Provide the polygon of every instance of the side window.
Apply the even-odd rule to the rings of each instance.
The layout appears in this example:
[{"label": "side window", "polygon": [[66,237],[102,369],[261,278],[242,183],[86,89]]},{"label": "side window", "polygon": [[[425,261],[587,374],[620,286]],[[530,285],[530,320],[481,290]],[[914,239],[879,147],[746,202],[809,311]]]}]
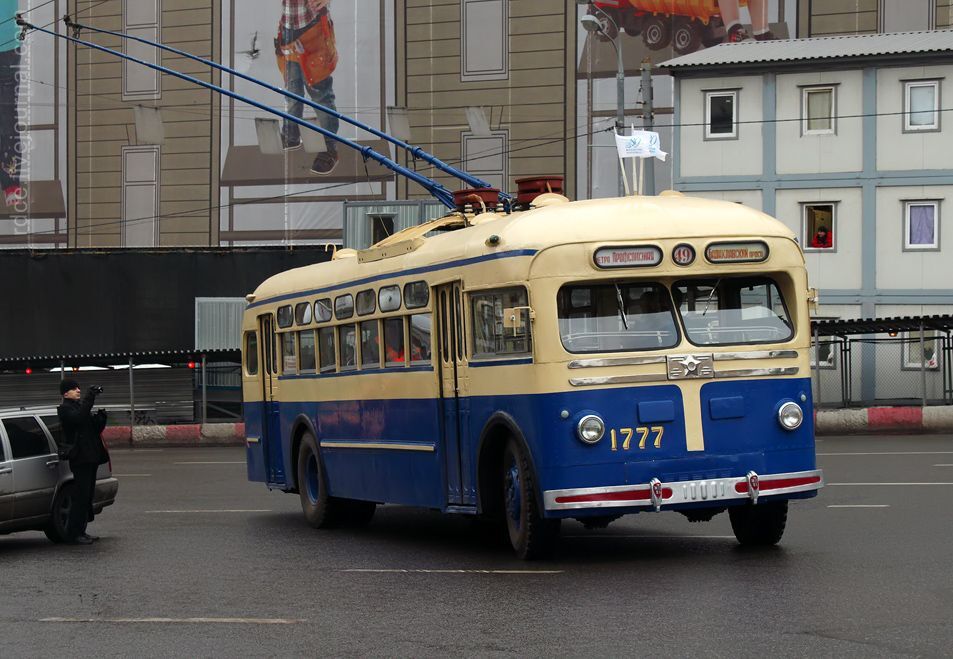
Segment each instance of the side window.
[{"label": "side window", "polygon": [[13,459],[20,459],[44,455],[48,455],[52,453],[49,443],[38,422],[32,417],[22,417],[18,418],[4,419],[2,422],[8,437]]},{"label": "side window", "polygon": [[340,362],[341,370],[352,370],[356,368],[356,325],[343,325],[338,327],[338,335],[340,350]]},{"label": "side window", "polygon": [[289,304],[284,306],[279,307],[277,311],[277,323],[279,327],[284,328],[292,326],[293,318],[292,308]]},{"label": "side window", "polygon": [[282,358],[282,373],[289,374],[295,374],[297,369],[295,351],[295,332],[285,332],[280,335],[281,350]]},{"label": "side window", "polygon": [[312,313],[311,303],[307,302],[295,304],[295,322],[299,325],[306,325],[311,323]]},{"label": "side window", "polygon": [[409,337],[411,364],[414,365],[427,364],[431,363],[431,336],[432,316],[428,312],[427,314],[417,314],[409,317],[409,328],[410,332]]},{"label": "side window", "polygon": [[51,415],[41,417],[44,424],[49,431],[57,447],[61,446],[65,439],[61,421],[58,415]]},{"label": "side window", "polygon": [[324,327],[319,330],[318,340],[319,346],[320,372],[334,372],[336,369],[335,346],[334,341],[334,327]]},{"label": "side window", "polygon": [[298,343],[299,365],[300,371],[314,371],[316,362],[315,357],[315,336],[313,330],[304,330],[298,332]]},{"label": "side window", "polygon": [[939,201],[907,201],[903,203],[905,208],[904,217],[904,250],[939,250]]},{"label": "side window", "polygon": [[385,363],[388,366],[404,366],[405,362],[404,318],[398,317],[396,318],[388,318],[383,321],[384,327]]},{"label": "side window", "polygon": [[836,251],[836,244],[837,230],[834,203],[809,203],[803,205],[803,235],[802,248],[806,251]]},{"label": "side window", "polygon": [[426,307],[429,302],[429,287],[427,283],[423,281],[419,281],[409,283],[404,286],[404,304],[407,309],[414,309]]},{"label": "side window", "polygon": [[369,289],[361,291],[357,294],[357,313],[361,316],[368,315],[374,313],[376,309],[376,299],[374,290]]},{"label": "side window", "polygon": [[329,321],[332,317],[332,306],[330,298],[325,298],[316,301],[314,304],[314,314],[316,321],[320,323]]},{"label": "side window", "polygon": [[802,135],[815,135],[834,134],[836,130],[836,88],[831,86],[825,87],[810,87],[802,89]]},{"label": "side window", "polygon": [[380,346],[379,327],[377,319],[370,321],[365,321],[360,324],[361,334],[361,363],[362,369],[380,368]]},{"label": "side window", "polygon": [[738,119],[737,112],[737,90],[728,91],[711,91],[705,92],[705,139],[738,139],[737,123]]},{"label": "side window", "polygon": [[940,110],[939,106],[940,90],[940,80],[935,80],[904,81],[904,124],[903,128],[904,132],[925,131],[935,131],[940,129]]},{"label": "side window", "polygon": [[526,289],[520,288],[513,288],[496,291],[476,293],[471,296],[471,304],[473,328],[473,358],[481,358],[531,353],[530,323]]},{"label": "side window", "polygon": [[245,355],[246,371],[248,375],[258,375],[258,341],[256,332],[246,332],[245,339]]},{"label": "side window", "polygon": [[399,310],[401,303],[401,295],[399,286],[392,286],[382,287],[379,291],[379,307],[382,312],[389,312]]},{"label": "side window", "polygon": [[334,305],[335,314],[336,318],[340,320],[350,318],[354,315],[354,302],[352,294],[347,294],[335,298]]}]

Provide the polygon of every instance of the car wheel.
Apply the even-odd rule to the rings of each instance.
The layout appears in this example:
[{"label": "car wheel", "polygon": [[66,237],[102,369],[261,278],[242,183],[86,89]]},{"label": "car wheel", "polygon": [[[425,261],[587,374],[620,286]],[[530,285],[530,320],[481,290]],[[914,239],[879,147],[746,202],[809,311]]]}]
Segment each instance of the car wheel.
[{"label": "car wheel", "polygon": [[65,483],[59,488],[53,502],[50,518],[44,530],[48,539],[55,543],[61,543],[65,542],[69,539],[68,524],[70,513],[72,507],[74,487],[73,483]]},{"label": "car wheel", "polygon": [[503,461],[503,499],[504,511],[510,542],[519,558],[529,560],[547,557],[552,553],[559,533],[560,519],[547,519],[542,516],[536,495],[535,478],[527,456],[519,443],[511,439],[504,452]]},{"label": "car wheel", "polygon": [[740,506],[733,506],[729,508],[729,516],[732,528],[738,542],[744,546],[769,546],[777,544],[781,539],[785,530],[788,510],[788,500],[772,502],[766,502],[756,505],[748,504]]},{"label": "car wheel", "polygon": [[299,495],[304,516],[309,525],[315,528],[330,528],[340,525],[346,502],[328,495],[326,475],[314,437],[308,432],[303,437],[299,448],[297,470]]}]

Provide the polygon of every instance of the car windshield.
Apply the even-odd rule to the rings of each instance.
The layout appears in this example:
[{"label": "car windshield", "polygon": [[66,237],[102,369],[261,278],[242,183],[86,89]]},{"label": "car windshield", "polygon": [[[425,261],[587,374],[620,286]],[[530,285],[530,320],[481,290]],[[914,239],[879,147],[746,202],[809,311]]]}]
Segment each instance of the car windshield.
[{"label": "car windshield", "polygon": [[672,289],[689,341],[697,345],[718,345],[779,342],[789,340],[793,334],[793,327],[778,286],[771,278],[761,277],[726,278],[686,280],[676,282]]},{"label": "car windshield", "polygon": [[567,351],[575,353],[653,350],[673,347],[679,343],[679,334],[668,290],[660,284],[652,282],[610,282],[594,284],[576,284],[564,286],[558,293],[558,318],[561,340]]}]

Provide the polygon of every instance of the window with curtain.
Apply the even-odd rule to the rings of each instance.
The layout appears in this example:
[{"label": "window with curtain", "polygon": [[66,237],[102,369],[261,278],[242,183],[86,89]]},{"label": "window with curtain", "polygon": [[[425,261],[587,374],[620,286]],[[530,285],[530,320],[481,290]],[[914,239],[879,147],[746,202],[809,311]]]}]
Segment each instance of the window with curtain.
[{"label": "window with curtain", "polygon": [[831,134],[835,132],[835,87],[813,87],[802,89],[802,134]]},{"label": "window with curtain", "polygon": [[905,203],[905,220],[904,243],[905,249],[914,250],[926,249],[934,250],[939,248],[938,222],[938,211],[939,203],[935,201],[910,201]]},{"label": "window with curtain", "polygon": [[939,80],[930,81],[908,81],[904,83],[904,131],[926,131],[939,129],[939,109],[938,105],[939,93]]}]

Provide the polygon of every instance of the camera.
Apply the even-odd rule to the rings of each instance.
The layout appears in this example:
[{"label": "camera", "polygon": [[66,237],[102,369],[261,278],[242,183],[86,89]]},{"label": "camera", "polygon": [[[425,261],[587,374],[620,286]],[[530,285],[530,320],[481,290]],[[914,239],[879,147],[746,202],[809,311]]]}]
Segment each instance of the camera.
[{"label": "camera", "polygon": [[102,386],[96,385],[89,387],[90,392],[91,392],[96,395],[102,394],[104,390]]}]

